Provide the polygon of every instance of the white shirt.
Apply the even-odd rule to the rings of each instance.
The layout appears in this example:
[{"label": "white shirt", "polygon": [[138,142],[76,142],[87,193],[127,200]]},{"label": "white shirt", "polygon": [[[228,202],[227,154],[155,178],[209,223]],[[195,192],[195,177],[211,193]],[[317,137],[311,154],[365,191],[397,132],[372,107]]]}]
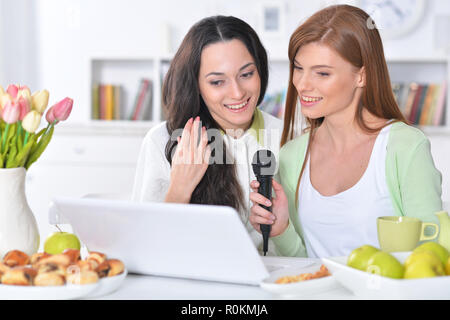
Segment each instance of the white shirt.
[{"label": "white shirt", "polygon": [[[279,144],[283,126],[281,120],[261,111],[264,121],[264,126],[266,129],[258,133],[260,138],[256,139],[256,134],[248,129],[240,138],[236,139],[227,135],[223,135],[226,146],[233,157],[239,182],[243,192],[244,201],[247,200],[247,207],[240,212],[240,217],[246,228],[251,238],[258,250],[262,251],[262,235],[253,228],[248,220],[249,212],[252,205],[249,197],[250,191],[250,182],[256,179],[251,164],[254,153],[258,150],[267,148],[273,152],[277,160],[277,169],[278,165]],[[148,201],[163,202],[170,183],[170,165],[165,156],[165,147],[170,137],[166,127],[166,121],[150,129],[150,131],[145,136],[138,159],[134,185],[132,199],[139,202]],[[269,240],[269,248],[268,255],[275,255],[274,246]]]},{"label": "white shirt", "polygon": [[369,244],[379,248],[376,219],[380,216],[391,216],[395,215],[386,180],[385,168],[388,138],[391,125],[387,125],[379,132],[373,147],[368,166],[359,181],[352,187],[342,192],[332,196],[323,196],[312,186],[310,178],[310,161],[309,156],[300,182],[298,210],[301,223],[303,230],[308,257],[317,257],[344,256],[349,254],[354,249],[365,244]]}]

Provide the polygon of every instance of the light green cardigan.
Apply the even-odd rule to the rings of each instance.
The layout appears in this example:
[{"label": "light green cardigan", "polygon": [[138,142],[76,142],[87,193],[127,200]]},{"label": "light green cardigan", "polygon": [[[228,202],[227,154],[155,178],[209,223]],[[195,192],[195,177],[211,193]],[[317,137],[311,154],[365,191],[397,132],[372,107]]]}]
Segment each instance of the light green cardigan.
[{"label": "light green cardigan", "polygon": [[[429,140],[420,130],[401,122],[396,122],[391,126],[387,145],[386,166],[386,179],[395,213],[399,216],[407,216],[416,217],[423,221],[437,223],[437,219],[433,213],[442,210],[441,191],[441,174],[435,167],[431,154]],[[288,198],[290,215],[288,228],[281,235],[271,238],[276,248],[277,254],[284,256],[296,256],[303,257],[307,256],[303,238],[303,232],[300,222],[298,209],[295,203],[295,194],[298,180],[305,156],[309,134],[305,134],[288,142],[281,148],[279,156],[279,174],[282,186]]]}]

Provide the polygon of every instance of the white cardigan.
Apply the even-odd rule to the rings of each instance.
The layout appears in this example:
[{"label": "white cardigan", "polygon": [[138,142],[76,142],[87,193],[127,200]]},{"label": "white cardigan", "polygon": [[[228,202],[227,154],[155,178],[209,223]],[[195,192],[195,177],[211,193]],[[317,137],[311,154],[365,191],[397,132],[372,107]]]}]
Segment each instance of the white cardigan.
[{"label": "white cardigan", "polygon": [[[248,199],[247,206],[240,214],[241,219],[249,233],[258,250],[262,253],[262,236],[251,225],[248,220],[249,211],[252,204],[249,198],[250,188],[250,182],[256,179],[252,169],[251,162],[254,154],[257,150],[266,148],[272,151],[276,155],[278,169],[278,162],[279,144],[283,126],[281,120],[257,109],[264,121],[258,128],[252,125],[251,130],[247,130],[240,138],[235,139],[225,134],[223,137],[230,154],[234,157],[238,179],[242,188],[244,199]],[[141,148],[138,160],[132,196],[132,200],[140,202],[148,201],[163,202],[167,193],[170,182],[170,175],[171,167],[165,156],[165,147],[170,137],[166,127],[166,121],[150,129],[144,139]],[[269,250],[268,255],[275,255],[274,245],[269,242]],[[258,130],[258,137],[256,134]]]}]

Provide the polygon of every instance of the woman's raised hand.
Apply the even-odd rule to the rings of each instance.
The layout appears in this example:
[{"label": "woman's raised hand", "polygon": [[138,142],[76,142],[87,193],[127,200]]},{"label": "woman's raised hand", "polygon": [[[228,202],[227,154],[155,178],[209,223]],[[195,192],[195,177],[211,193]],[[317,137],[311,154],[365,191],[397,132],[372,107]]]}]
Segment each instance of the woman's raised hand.
[{"label": "woman's raised hand", "polygon": [[[270,237],[278,236],[286,230],[289,222],[289,211],[287,198],[281,185],[276,180],[272,179],[272,186],[275,193],[275,197],[273,197],[271,202],[262,195],[258,193],[259,181],[253,180],[250,185],[253,191],[250,194],[250,199],[254,204],[251,208],[249,220],[253,227],[260,233],[260,225],[263,224],[271,225],[271,230]],[[269,211],[260,206],[261,205],[268,207],[272,204],[272,212]]]},{"label": "woman's raised hand", "polygon": [[178,202],[189,203],[192,193],[203,177],[208,167],[209,159],[212,151],[208,145],[208,137],[205,127],[200,128],[200,118],[196,116],[196,120],[189,119],[184,128],[181,137],[177,137],[178,143],[172,160],[172,164],[169,189],[165,199],[166,202]]}]

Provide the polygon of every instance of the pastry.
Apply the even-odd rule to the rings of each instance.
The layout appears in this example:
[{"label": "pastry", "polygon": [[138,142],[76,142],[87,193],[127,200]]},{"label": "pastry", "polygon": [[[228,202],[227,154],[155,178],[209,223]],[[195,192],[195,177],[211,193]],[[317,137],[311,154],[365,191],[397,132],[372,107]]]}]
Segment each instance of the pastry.
[{"label": "pastry", "polygon": [[52,255],[45,252],[39,252],[41,253],[36,253],[31,256],[30,259],[30,264],[33,265],[34,265],[40,261],[40,260],[51,256]]},{"label": "pastry", "polygon": [[58,273],[54,272],[47,272],[45,273],[39,273],[34,279],[34,285],[39,286],[60,286],[65,284],[65,277],[62,275]]},{"label": "pastry", "polygon": [[63,253],[54,255],[43,252],[34,254],[29,257],[26,253],[18,250],[13,250],[8,252],[0,263],[0,283],[8,285],[34,286],[62,286],[66,284],[90,284],[98,282],[100,278],[107,277],[111,277],[123,273],[125,268],[123,262],[117,259],[107,259],[105,254],[98,252],[90,252],[86,259],[82,261],[79,250],[71,249],[66,249]]},{"label": "pastry", "polygon": [[106,255],[102,253],[98,252],[90,252],[86,260],[92,260],[96,262],[97,262],[97,266],[104,262],[106,259]]},{"label": "pastry", "polygon": [[124,271],[124,265],[120,260],[116,259],[108,259],[110,260],[106,260],[97,267],[96,270],[100,278],[107,277],[111,277],[120,274]]},{"label": "pastry", "polygon": [[33,284],[33,279],[35,278],[36,274],[36,270],[33,269],[28,267],[16,267],[10,269],[4,273],[1,279],[2,280],[2,284],[14,285],[18,285],[29,286]]},{"label": "pastry", "polygon": [[79,260],[74,264],[70,265],[68,269],[70,268],[72,273],[77,270],[80,271],[95,271],[95,270],[98,266],[97,262],[94,260]]},{"label": "pastry", "polygon": [[70,259],[68,255],[60,254],[56,255],[53,255],[47,258],[43,258],[38,262],[34,265],[33,265],[39,274],[44,273],[56,273],[62,276],[65,276],[66,270],[70,263]]},{"label": "pastry", "polygon": [[40,265],[52,263],[53,264],[61,265],[65,267],[67,267],[70,263],[70,257],[67,255],[62,254],[59,254],[55,255],[51,255],[48,257],[40,259],[35,265],[37,266],[35,267],[39,267]]},{"label": "pastry", "polygon": [[40,265],[36,267],[37,272],[38,274],[49,273],[53,273],[58,274],[65,277],[67,268],[63,265],[49,262],[49,263],[40,264]]},{"label": "pastry", "polygon": [[7,271],[11,268],[6,265],[2,263],[0,263],[0,277]]},{"label": "pastry", "polygon": [[29,256],[25,253],[19,250],[12,250],[8,252],[7,252],[4,257],[3,259],[3,263],[10,267],[20,266],[24,266],[28,264],[29,262]]},{"label": "pastry", "polygon": [[67,283],[74,284],[87,284],[94,283],[98,282],[99,277],[95,271],[82,271],[80,272],[66,275],[66,279]]},{"label": "pastry", "polygon": [[70,259],[70,263],[75,263],[81,259],[80,252],[80,250],[74,249],[65,249],[62,254],[67,255]]}]

